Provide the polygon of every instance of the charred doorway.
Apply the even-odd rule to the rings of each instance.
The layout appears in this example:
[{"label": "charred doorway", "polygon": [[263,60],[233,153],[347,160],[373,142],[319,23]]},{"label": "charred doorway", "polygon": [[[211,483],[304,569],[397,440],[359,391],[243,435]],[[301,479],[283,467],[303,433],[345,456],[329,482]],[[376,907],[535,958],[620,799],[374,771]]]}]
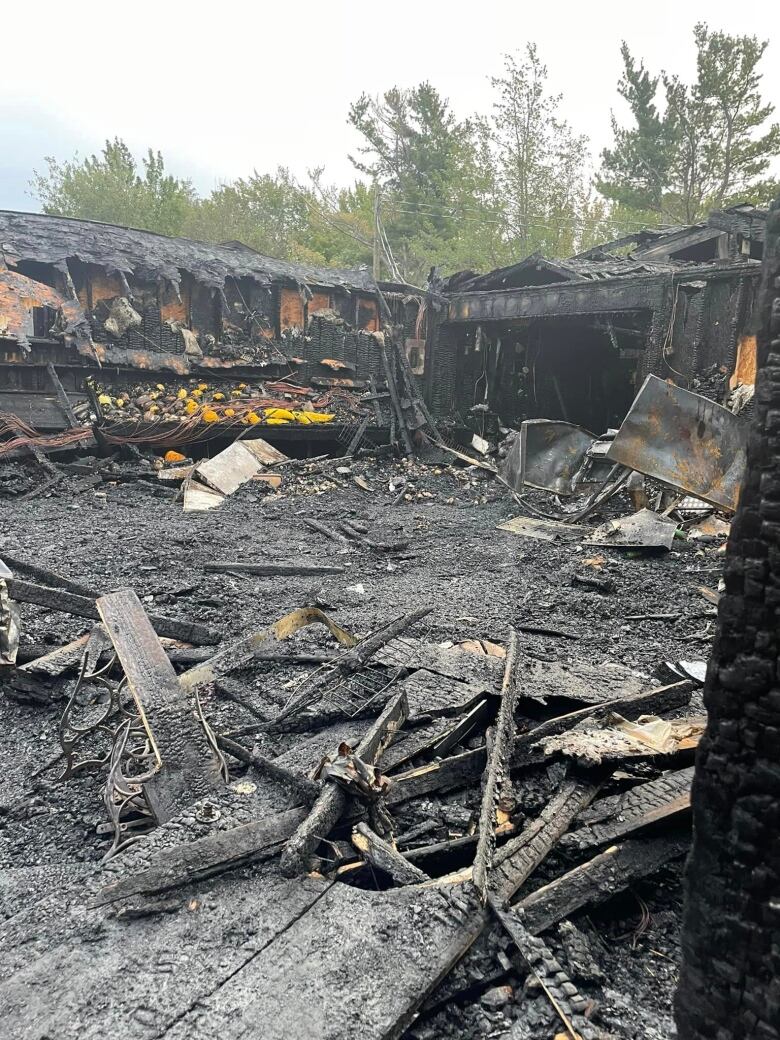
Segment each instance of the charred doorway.
[{"label": "charred doorway", "polygon": [[638,390],[638,373],[644,353],[650,319],[649,313],[631,312],[612,316],[557,318],[534,322],[527,330],[525,357],[526,398],[529,417],[566,420],[598,433],[620,425]]}]

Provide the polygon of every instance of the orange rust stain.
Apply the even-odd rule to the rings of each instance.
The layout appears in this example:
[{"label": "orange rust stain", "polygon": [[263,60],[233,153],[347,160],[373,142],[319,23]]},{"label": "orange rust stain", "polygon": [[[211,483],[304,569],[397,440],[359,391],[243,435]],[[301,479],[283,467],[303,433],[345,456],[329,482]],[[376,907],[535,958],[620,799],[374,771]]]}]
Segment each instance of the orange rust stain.
[{"label": "orange rust stain", "polygon": [[311,299],[308,303],[308,312],[311,314],[330,309],[331,305],[330,294],[321,292],[314,292]]},{"label": "orange rust stain", "polygon": [[[107,275],[104,271],[99,271],[90,272],[89,283],[93,308],[102,300],[111,299],[125,294],[118,277]],[[87,308],[86,296],[81,305]],[[78,297],[81,301],[81,293]]]},{"label": "orange rust stain", "polygon": [[731,377],[729,385],[732,390],[738,385],[755,385],[757,366],[757,344],[755,335],[745,335],[740,338],[734,372]]},{"label": "orange rust stain", "polygon": [[282,330],[295,327],[302,329],[304,324],[304,309],[300,294],[297,290],[282,288],[280,295],[280,325]]}]

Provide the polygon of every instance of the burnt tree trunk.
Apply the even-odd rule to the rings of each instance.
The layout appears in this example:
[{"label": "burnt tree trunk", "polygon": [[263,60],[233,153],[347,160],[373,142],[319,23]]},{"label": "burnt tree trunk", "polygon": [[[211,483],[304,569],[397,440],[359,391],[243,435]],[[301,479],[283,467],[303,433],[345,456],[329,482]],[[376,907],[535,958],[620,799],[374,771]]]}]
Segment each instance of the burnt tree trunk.
[{"label": "burnt tree trunk", "polygon": [[706,735],[700,745],[693,788],[694,842],[687,868],[682,971],[676,999],[676,1017],[681,1040],[729,1040],[780,1037],[780,211],[775,203],[767,227],[758,354],[757,407],[749,441],[747,477],[729,540],[725,569],[726,590],[720,601],[718,629],[704,692],[709,718]]}]

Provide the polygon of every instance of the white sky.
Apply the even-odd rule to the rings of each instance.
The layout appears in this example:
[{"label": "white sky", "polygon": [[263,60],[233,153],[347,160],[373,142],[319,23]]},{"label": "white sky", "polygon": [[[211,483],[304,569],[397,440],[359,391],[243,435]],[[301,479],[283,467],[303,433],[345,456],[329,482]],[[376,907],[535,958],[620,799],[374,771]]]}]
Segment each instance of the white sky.
[{"label": "white sky", "polygon": [[442,4],[391,0],[386,4],[337,0],[253,3],[230,0],[138,0],[127,6],[81,0],[39,0],[35,5],[4,4],[0,20],[3,43],[3,87],[0,97],[0,208],[37,209],[27,185],[33,168],[43,169],[46,154],[64,159],[98,150],[106,137],[121,136],[137,154],[149,146],[162,150],[170,171],[191,178],[202,193],[225,180],[286,164],[302,179],[308,168],[324,164],[327,179],[344,183],[355,176],[346,155],[357,143],[346,122],[349,104],[364,91],[374,95],[393,85],[408,87],[428,78],[462,115],[490,109],[489,75],[499,73],[503,54],[535,41],[550,73],[550,89],[564,94],[562,111],[576,130],[588,134],[595,154],[610,141],[610,107],[621,111],[615,89],[621,67],[619,49],[622,38],[650,66],[692,78],[695,64],[691,29],[697,20],[733,33],[754,33],[772,42],[763,63],[763,96],[780,104],[780,6],[768,0],[736,3],[732,0],[589,0],[559,0],[549,3],[489,0]]}]

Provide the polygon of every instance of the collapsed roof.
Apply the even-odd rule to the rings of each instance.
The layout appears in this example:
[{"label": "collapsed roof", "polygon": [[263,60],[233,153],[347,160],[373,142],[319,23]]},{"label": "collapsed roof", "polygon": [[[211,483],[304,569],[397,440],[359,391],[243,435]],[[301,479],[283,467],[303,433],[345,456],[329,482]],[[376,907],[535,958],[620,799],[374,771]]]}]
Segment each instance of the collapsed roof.
[{"label": "collapsed roof", "polygon": [[186,271],[202,284],[219,289],[223,288],[227,277],[238,278],[248,277],[262,284],[269,284],[273,281],[376,292],[376,284],[370,271],[365,267],[349,269],[329,268],[287,262],[263,256],[240,242],[218,244],[165,236],[154,232],[79,219],[0,210],[0,252],[8,266],[17,266],[20,261],[42,262],[63,269],[68,259],[78,259],[85,263],[95,264],[122,275],[156,280],[163,279],[178,287],[182,271]]},{"label": "collapsed roof", "polygon": [[[767,212],[748,204],[740,204],[725,210],[711,213],[707,220],[690,225],[645,229],[592,247],[570,258],[549,260],[538,251],[518,262],[481,275],[471,271],[458,272],[445,281],[445,291],[478,292],[566,282],[594,281],[639,274],[659,274],[677,271],[687,265],[739,257],[742,261],[761,257]],[[633,246],[630,252],[622,254],[613,251]]]}]

